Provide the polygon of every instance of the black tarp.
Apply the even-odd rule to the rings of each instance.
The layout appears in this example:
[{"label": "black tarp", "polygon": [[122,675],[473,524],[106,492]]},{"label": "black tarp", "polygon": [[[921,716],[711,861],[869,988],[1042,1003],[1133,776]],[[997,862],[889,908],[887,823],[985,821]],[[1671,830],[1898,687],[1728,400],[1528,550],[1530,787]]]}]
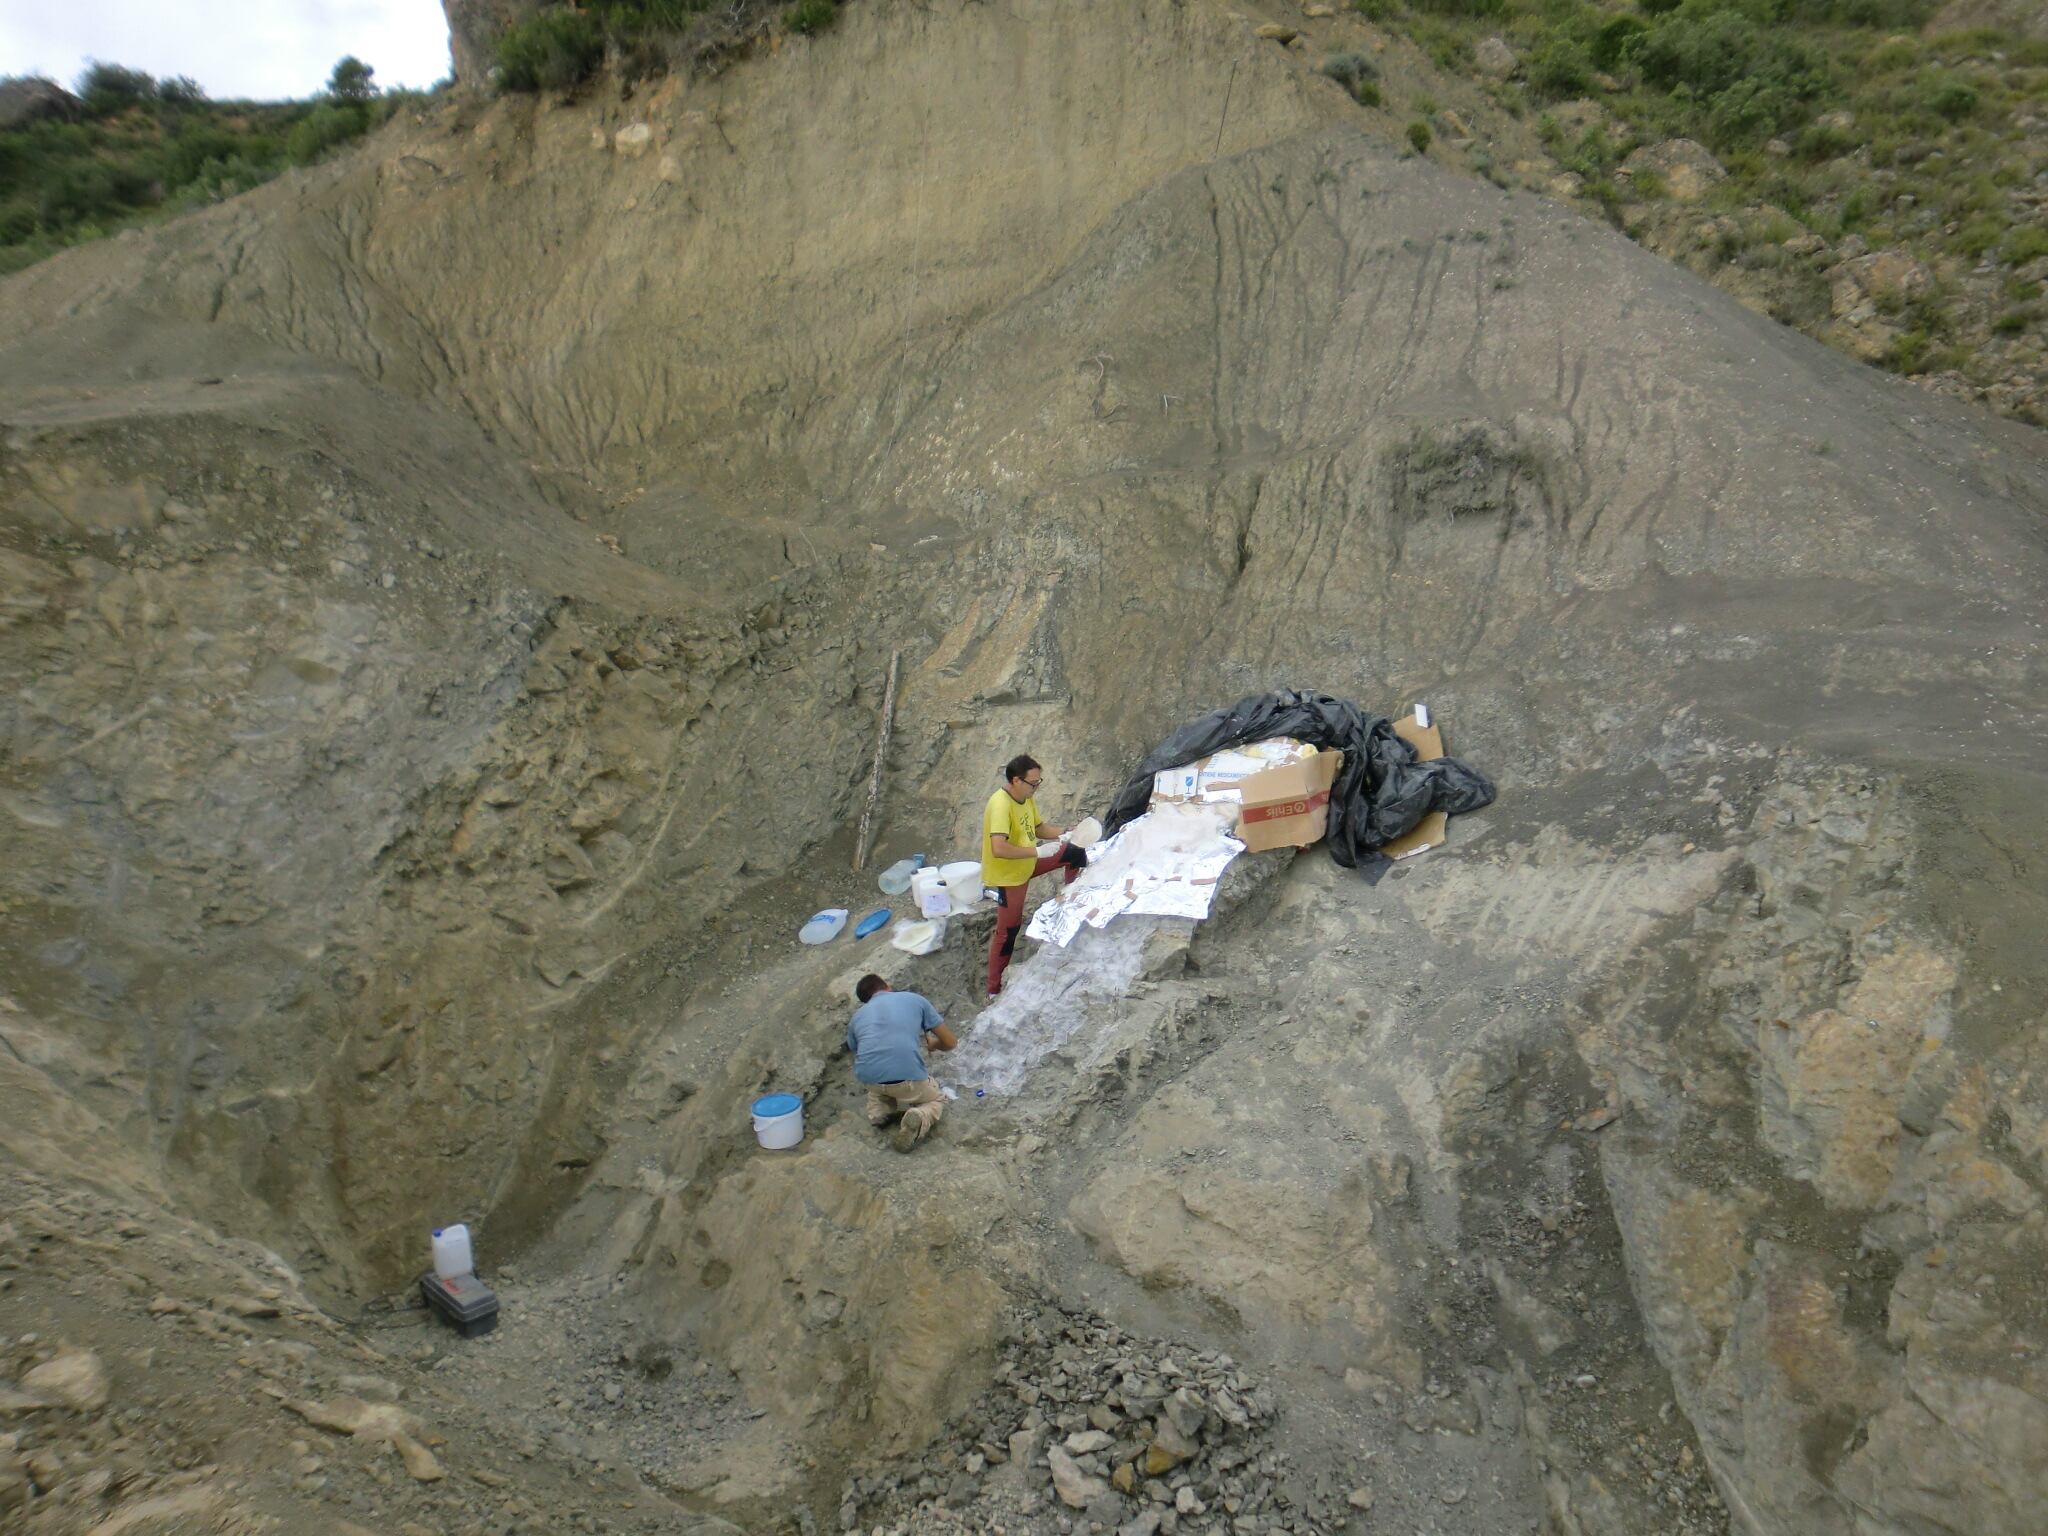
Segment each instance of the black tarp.
[{"label": "black tarp", "polygon": [[1407,833],[1432,809],[1457,814],[1483,808],[1496,798],[1493,783],[1472,766],[1450,756],[1421,763],[1414,748],[1396,734],[1389,718],[1365,714],[1357,704],[1318,691],[1282,690],[1250,697],[1182,725],[1148,754],[1118,795],[1103,823],[1108,836],[1147,810],[1156,774],[1231,748],[1282,736],[1345,752],[1344,762],[1332,787],[1325,841],[1332,857],[1343,867],[1356,867],[1381,846]]}]

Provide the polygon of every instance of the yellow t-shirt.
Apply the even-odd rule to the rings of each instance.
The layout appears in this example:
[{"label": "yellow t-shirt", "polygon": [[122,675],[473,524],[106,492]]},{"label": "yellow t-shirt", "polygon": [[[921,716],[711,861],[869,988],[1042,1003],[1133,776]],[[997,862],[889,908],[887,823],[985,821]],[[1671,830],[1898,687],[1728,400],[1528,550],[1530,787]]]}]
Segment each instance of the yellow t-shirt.
[{"label": "yellow t-shirt", "polygon": [[1014,800],[1005,788],[998,788],[989,798],[984,812],[982,855],[982,877],[986,886],[1003,887],[1027,884],[1037,863],[1035,855],[1024,858],[998,858],[993,851],[993,837],[1000,835],[1016,846],[1035,849],[1039,819],[1035,797],[1020,803]]}]

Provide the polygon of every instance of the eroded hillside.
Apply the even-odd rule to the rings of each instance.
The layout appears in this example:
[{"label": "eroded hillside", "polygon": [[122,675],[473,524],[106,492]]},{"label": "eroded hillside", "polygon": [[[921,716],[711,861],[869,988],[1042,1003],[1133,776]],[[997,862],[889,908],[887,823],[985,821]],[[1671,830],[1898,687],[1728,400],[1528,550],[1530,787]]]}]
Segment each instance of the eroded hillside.
[{"label": "eroded hillside", "polygon": [[[357,156],[28,271],[0,288],[8,1096],[0,1141],[43,1212],[13,1234],[15,1375],[86,1321],[67,1291],[104,1285],[110,1402],[145,1447],[192,1438],[211,1510],[311,1531],[338,1517],[463,1529],[473,1468],[557,1529],[577,1466],[638,1479],[632,1515],[575,1506],[585,1524],[1051,1529],[1055,1517],[1205,1529],[1442,1528],[2022,1531],[2043,1486],[2038,946],[2040,522],[2048,479],[2036,436],[1885,378],[1765,320],[1580,215],[1392,151],[1337,88],[1220,6],[868,5],[711,77],[562,103],[460,100],[397,118]],[[888,655],[903,654],[882,852],[963,848],[994,763],[1028,745],[1065,810],[1099,806],[1132,759],[1181,718],[1262,686],[1313,685],[1385,709],[1426,697],[1504,792],[1440,851],[1374,885],[1309,855],[1262,857],[1209,928],[1164,923],[1126,958],[1137,978],[1017,1097],[960,1107],[912,1160],[871,1137],[842,1056],[846,985],[880,958],[971,1028],[976,929],[927,960],[793,946],[800,917],[873,888],[848,868]],[[432,1225],[462,1215],[515,1270],[502,1334],[472,1349],[380,1350],[391,1396],[450,1419],[446,1480],[408,1478],[360,1426],[332,1469],[296,1470],[273,1447],[306,1427],[257,1393],[247,1420],[154,1387],[147,1337],[199,1372],[217,1345],[293,1402],[347,1392],[338,1358],[246,1344],[266,1326],[374,1343]],[[104,1235],[66,1270],[42,1230],[89,1206],[96,1222],[274,1249],[278,1321],[175,1288]],[[75,1433],[28,1509],[49,1529],[85,1529],[152,1486],[108,1473],[108,1436],[19,1407],[18,1454]],[[1202,1460],[1117,1485],[1178,1345],[1203,1356]],[[804,1149],[770,1159],[747,1140],[744,1102],[770,1084],[810,1097]],[[1048,1487],[1046,1436],[1083,1436],[1091,1488],[1070,1508]],[[1102,1371],[1106,1428],[1070,1385]]]}]

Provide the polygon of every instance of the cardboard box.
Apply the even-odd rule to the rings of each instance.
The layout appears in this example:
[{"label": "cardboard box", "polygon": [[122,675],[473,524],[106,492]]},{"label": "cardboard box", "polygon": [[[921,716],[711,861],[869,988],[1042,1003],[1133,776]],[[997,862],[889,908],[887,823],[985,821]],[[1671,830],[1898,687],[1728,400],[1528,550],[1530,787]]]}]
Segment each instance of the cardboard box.
[{"label": "cardboard box", "polygon": [[1225,750],[1180,767],[1159,772],[1154,779],[1153,800],[1177,803],[1241,802],[1240,788],[1245,781],[1262,772],[1311,758],[1317,749],[1292,738],[1280,737]]},{"label": "cardboard box", "polygon": [[[1442,845],[1447,839],[1448,818],[1443,811],[1428,812],[1410,832],[1384,845],[1379,852],[1389,859],[1406,858]],[[1429,761],[1444,756],[1444,747],[1441,729],[1433,720],[1427,728],[1418,724],[1413,714],[1394,723],[1395,733],[1415,748],[1421,761]]]},{"label": "cardboard box", "polygon": [[1311,845],[1325,836],[1331,787],[1344,759],[1342,751],[1326,750],[1252,775],[1237,782],[1242,804],[1236,835],[1250,852]]}]

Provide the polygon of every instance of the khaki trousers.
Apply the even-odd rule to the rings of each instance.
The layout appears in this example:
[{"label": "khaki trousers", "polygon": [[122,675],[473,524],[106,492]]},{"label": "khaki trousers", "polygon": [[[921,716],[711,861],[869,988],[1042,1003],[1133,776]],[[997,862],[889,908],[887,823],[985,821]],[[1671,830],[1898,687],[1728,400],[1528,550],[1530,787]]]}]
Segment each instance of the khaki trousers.
[{"label": "khaki trousers", "polygon": [[945,1102],[944,1096],[936,1084],[929,1078],[921,1080],[868,1086],[867,1115],[872,1125],[885,1126],[900,1113],[905,1124],[913,1126],[920,1141],[939,1122]]}]

